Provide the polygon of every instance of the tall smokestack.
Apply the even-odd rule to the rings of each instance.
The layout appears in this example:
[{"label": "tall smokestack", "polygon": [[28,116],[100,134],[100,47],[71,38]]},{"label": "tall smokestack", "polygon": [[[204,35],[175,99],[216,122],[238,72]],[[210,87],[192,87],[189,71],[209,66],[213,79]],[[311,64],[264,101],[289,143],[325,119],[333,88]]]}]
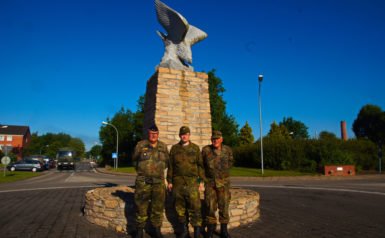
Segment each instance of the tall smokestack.
[{"label": "tall smokestack", "polygon": [[345,121],[341,121],[340,125],[341,129],[341,139],[345,141],[349,140],[348,139],[347,131],[346,127],[346,123]]}]

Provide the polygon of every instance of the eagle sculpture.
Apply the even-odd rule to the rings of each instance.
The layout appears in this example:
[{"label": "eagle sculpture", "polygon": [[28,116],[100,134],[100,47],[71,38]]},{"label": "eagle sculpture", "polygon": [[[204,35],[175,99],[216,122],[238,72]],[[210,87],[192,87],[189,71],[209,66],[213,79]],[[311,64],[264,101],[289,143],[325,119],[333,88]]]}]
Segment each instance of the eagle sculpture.
[{"label": "eagle sculpture", "polygon": [[165,52],[158,67],[162,67],[181,70],[193,71],[192,62],[192,55],[191,46],[207,37],[207,34],[201,30],[189,24],[185,18],[179,13],[168,6],[159,0],[155,0],[155,4],[157,16],[159,22],[167,32],[167,35],[158,31],[157,32],[161,38],[165,46]]}]

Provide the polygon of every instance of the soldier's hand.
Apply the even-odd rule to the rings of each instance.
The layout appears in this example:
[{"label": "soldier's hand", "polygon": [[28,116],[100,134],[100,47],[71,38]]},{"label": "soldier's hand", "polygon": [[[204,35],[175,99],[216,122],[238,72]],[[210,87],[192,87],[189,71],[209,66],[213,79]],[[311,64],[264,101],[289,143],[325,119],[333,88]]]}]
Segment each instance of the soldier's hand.
[{"label": "soldier's hand", "polygon": [[168,189],[171,193],[173,186],[170,182],[168,185]]},{"label": "soldier's hand", "polygon": [[199,191],[201,192],[205,191],[204,183],[200,183],[199,186]]}]

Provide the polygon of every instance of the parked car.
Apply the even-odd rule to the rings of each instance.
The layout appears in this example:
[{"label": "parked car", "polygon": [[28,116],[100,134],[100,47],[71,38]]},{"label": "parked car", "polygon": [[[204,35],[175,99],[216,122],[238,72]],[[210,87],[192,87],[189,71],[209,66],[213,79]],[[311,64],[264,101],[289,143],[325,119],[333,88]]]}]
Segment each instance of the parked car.
[{"label": "parked car", "polygon": [[25,158],[26,159],[36,160],[43,164],[43,169],[48,170],[50,167],[48,162],[49,160],[50,159],[46,156],[42,155],[32,155]]},{"label": "parked car", "polygon": [[54,160],[50,158],[47,163],[48,163],[50,169],[51,168],[56,168],[56,164],[55,160]]},{"label": "parked car", "polygon": [[42,155],[44,156],[42,156],[43,158],[46,169],[56,168],[56,162],[52,159],[47,156]]},{"label": "parked car", "polygon": [[35,172],[44,170],[43,165],[40,161],[36,160],[28,159],[22,159],[24,160],[17,161],[8,165],[7,168],[10,171],[30,171]]}]

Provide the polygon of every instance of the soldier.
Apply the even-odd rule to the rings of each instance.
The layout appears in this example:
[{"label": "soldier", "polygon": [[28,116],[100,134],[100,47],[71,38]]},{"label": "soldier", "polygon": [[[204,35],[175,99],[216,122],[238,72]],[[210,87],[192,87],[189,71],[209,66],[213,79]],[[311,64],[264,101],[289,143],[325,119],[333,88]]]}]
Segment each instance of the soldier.
[{"label": "soldier", "polygon": [[217,221],[215,214],[218,207],[219,209],[219,221],[221,225],[221,232],[220,234],[221,238],[229,238],[230,236],[227,229],[227,225],[229,221],[229,205],[231,197],[231,194],[229,190],[230,184],[229,173],[233,163],[233,158],[232,151],[230,147],[222,144],[223,140],[222,133],[219,131],[213,131],[211,139],[212,143],[213,144],[203,147],[202,151],[202,155],[205,171],[205,203],[208,213],[206,217],[207,229],[206,237],[213,238],[213,233],[216,227]]},{"label": "soldier", "polygon": [[167,147],[165,143],[158,141],[159,133],[157,126],[153,125],[148,130],[148,139],[142,140],[136,145],[133,160],[136,161],[136,167],[137,175],[135,185],[135,197],[134,197],[136,208],[137,238],[142,238],[145,225],[148,218],[148,211],[149,203],[151,202],[150,220],[155,229],[154,237],[158,238],[162,237],[160,229],[162,222],[165,200],[165,193],[166,189],[165,182],[165,170],[168,166],[169,160],[169,156]]},{"label": "soldier", "polygon": [[204,172],[202,159],[199,147],[190,141],[190,129],[185,126],[181,126],[179,134],[180,142],[172,146],[170,153],[170,163],[167,174],[168,189],[173,192],[173,196],[175,199],[175,206],[178,217],[178,221],[183,228],[183,231],[177,236],[182,238],[189,237],[188,230],[188,217],[191,218],[190,222],[194,229],[194,238],[199,237],[200,235],[200,227],[202,223],[201,210],[201,205],[199,187],[203,187]]}]

